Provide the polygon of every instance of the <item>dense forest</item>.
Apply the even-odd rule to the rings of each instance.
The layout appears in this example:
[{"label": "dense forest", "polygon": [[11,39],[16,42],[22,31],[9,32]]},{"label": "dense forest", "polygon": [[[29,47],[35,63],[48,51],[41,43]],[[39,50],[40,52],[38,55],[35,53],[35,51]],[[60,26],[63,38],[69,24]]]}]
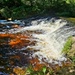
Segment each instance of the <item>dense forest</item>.
[{"label": "dense forest", "polygon": [[40,16],[40,14],[49,13],[49,14],[54,13],[57,15],[62,16],[75,17],[75,0],[0,0],[0,19],[5,19],[9,18],[16,19],[20,19],[28,17],[39,14]]}]

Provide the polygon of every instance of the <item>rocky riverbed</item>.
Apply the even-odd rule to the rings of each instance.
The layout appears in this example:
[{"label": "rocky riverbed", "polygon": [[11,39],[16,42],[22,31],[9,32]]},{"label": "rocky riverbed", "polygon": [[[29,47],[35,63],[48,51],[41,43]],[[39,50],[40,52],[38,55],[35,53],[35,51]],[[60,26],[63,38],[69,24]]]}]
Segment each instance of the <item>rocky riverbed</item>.
[{"label": "rocky riverbed", "polygon": [[[36,73],[38,75],[36,71],[39,71],[44,66],[48,67],[46,68],[48,69],[46,74],[44,75],[50,75],[51,72],[48,71],[51,70],[53,75],[65,75],[63,74],[70,75],[74,75],[75,73],[75,37],[73,32],[74,32],[74,26],[69,25],[69,23],[66,25],[62,25],[63,22],[67,23],[66,22],[66,21],[57,18],[45,17],[39,18],[37,17],[35,18],[31,18],[23,21],[21,20],[10,21],[2,20],[0,22],[0,61],[0,74],[5,75],[28,75],[26,71],[28,66],[31,65],[32,65],[33,75]],[[59,57],[55,58],[55,57],[50,54],[47,60],[47,54],[49,51],[53,53],[54,52],[56,48],[56,51],[59,55],[60,57],[60,51],[59,53],[60,48],[64,47],[62,42],[63,40],[65,44],[66,36],[66,34],[69,38],[70,33],[72,33],[73,33],[73,35],[71,34],[71,40],[73,41],[71,45],[70,50],[67,50],[67,47],[66,50],[68,51],[64,56],[68,59],[63,59],[61,62],[60,59],[56,59]],[[41,54],[41,50],[45,56],[45,57]],[[51,40],[50,42],[47,40],[45,39],[51,39]],[[61,32],[64,35],[62,36],[61,37]],[[51,47],[48,48],[49,44],[48,46],[49,43],[50,45]],[[50,34],[53,38],[49,37]],[[64,38],[65,36],[65,40],[64,40],[61,38]],[[59,41],[61,45],[59,47]],[[33,57],[35,53],[36,57]],[[45,53],[44,49],[45,50],[46,48],[46,53]],[[57,47],[56,46],[55,48],[56,44],[58,44]],[[70,27],[69,29],[66,27]],[[48,32],[53,31],[50,33]],[[55,35],[57,34],[58,36]],[[54,41],[52,41],[53,40],[54,38]],[[53,50],[48,50],[51,49]],[[54,53],[56,54],[55,51]],[[63,30],[64,28],[64,32]],[[60,30],[60,34],[59,32]],[[34,37],[33,35],[34,33]],[[62,39],[62,41],[60,40]],[[56,42],[54,43],[52,42]],[[38,48],[37,46],[38,44]],[[38,52],[38,56],[37,54]],[[64,70],[64,74],[63,72]],[[29,75],[31,75],[30,73]],[[51,34],[52,33],[54,34]],[[63,58],[63,55],[62,56]]]}]

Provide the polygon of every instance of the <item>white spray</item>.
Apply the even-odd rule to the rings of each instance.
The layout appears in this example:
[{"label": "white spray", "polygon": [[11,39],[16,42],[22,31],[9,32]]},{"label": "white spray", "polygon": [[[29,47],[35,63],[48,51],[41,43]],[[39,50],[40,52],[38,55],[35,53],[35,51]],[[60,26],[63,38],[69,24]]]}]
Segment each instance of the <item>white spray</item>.
[{"label": "white spray", "polygon": [[[66,21],[59,19],[53,21],[55,22],[52,22],[53,18],[47,21],[47,19],[43,19],[35,20],[31,22],[32,26],[28,26],[23,28],[17,29],[15,30],[17,31],[10,30],[9,33],[13,33],[24,32],[28,30],[29,31],[33,31],[33,32],[37,31],[41,31],[41,33],[40,34],[36,33],[32,33],[32,35],[31,33],[32,37],[36,38],[31,40],[35,40],[36,42],[37,43],[33,46],[27,46],[27,48],[32,48],[32,49],[37,51],[31,56],[36,57],[37,56],[41,62],[42,60],[42,59],[47,62],[50,63],[52,63],[53,59],[54,60],[61,61],[66,60],[63,53],[62,54],[62,49],[68,37],[75,34],[74,29],[73,27],[68,26]],[[40,21],[40,23],[37,22]],[[54,62],[57,63],[56,61]]]}]

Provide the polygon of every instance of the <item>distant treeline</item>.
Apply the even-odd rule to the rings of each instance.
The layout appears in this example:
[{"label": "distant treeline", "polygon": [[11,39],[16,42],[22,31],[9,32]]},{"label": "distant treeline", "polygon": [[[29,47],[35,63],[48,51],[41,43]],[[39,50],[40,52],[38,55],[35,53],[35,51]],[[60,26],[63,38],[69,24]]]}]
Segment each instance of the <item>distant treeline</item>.
[{"label": "distant treeline", "polygon": [[0,0],[0,19],[4,18],[7,19],[7,18],[18,19],[24,18],[28,16],[39,14],[42,14],[48,12],[46,13],[52,12],[53,13],[54,12],[58,15],[62,16],[66,16],[75,17],[75,0]]}]

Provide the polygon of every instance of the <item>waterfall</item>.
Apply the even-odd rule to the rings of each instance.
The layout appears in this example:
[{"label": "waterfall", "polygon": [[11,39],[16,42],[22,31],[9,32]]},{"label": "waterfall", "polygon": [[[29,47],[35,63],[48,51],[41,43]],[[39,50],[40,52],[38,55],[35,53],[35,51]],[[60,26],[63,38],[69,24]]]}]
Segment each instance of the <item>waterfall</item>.
[{"label": "waterfall", "polygon": [[[34,52],[32,56],[32,57],[36,57],[37,56],[41,62],[43,59],[45,62],[52,63],[53,59],[54,61],[55,59],[55,63],[59,63],[57,62],[56,61],[63,61],[67,59],[65,58],[63,52],[62,54],[62,50],[67,39],[69,37],[73,35],[75,35],[75,28],[74,26],[70,26],[67,22],[67,21],[61,19],[57,19],[53,18],[51,19],[46,18],[42,19],[34,20],[31,21],[31,25],[29,26],[30,25],[21,28],[17,28],[14,30],[15,29],[10,29],[8,33],[13,33],[15,34],[21,32],[19,33],[23,33],[24,36],[24,32],[31,31],[33,32],[29,34],[33,37],[31,40],[32,41],[36,41],[35,45],[31,45],[26,47],[27,48],[31,48]],[[38,33],[39,31],[41,33]],[[36,31],[37,33],[35,33]]]}]

